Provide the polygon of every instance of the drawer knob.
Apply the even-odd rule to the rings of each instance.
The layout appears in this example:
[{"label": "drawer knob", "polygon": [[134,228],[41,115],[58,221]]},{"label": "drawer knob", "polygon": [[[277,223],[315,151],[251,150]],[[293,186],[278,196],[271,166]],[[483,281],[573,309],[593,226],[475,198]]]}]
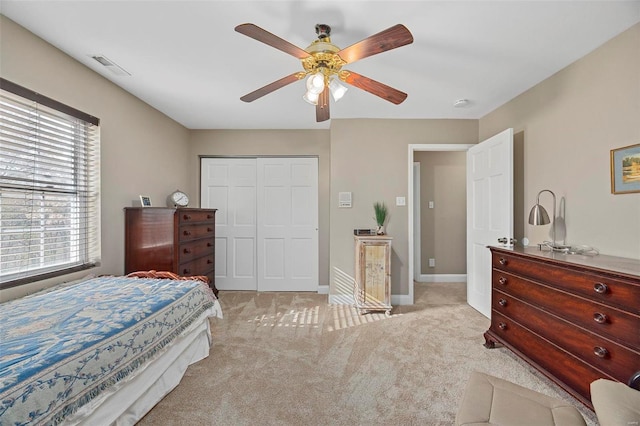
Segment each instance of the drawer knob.
[{"label": "drawer knob", "polygon": [[186,254],[190,254],[191,253],[191,249],[189,248],[184,248],[183,252]]},{"label": "drawer knob", "polygon": [[190,273],[190,269],[186,268],[184,269],[183,270],[183,274],[188,274]]},{"label": "drawer knob", "polygon": [[208,242],[207,245],[207,247],[211,247],[214,245],[210,242]]},{"label": "drawer knob", "polygon": [[502,276],[498,279],[498,282],[502,285],[506,285],[507,281],[507,278]]},{"label": "drawer knob", "polygon": [[207,214],[207,218],[210,219],[214,218],[214,215],[212,214]]},{"label": "drawer knob", "polygon": [[601,314],[603,313],[595,312],[593,316],[594,321],[600,324],[603,324],[607,322],[608,318],[606,314]]},{"label": "drawer knob", "polygon": [[214,262],[210,259],[207,259],[207,264],[211,264]]},{"label": "drawer knob", "polygon": [[185,220],[189,220],[191,219],[191,215],[189,215],[185,214],[184,216],[183,214],[183,219]]},{"label": "drawer knob", "polygon": [[505,307],[507,305],[507,301],[506,300],[501,298],[498,303],[501,305],[499,306]]},{"label": "drawer knob", "polygon": [[207,230],[207,232],[212,232],[213,230],[213,228],[208,227]]},{"label": "drawer knob", "polygon": [[595,346],[597,347],[594,347],[594,353],[597,357],[601,358],[605,358],[608,356],[609,352],[607,349],[599,346]]},{"label": "drawer knob", "polygon": [[186,236],[187,236],[191,235],[191,231],[187,230],[186,230],[182,233]]},{"label": "drawer knob", "polygon": [[593,288],[596,293],[600,294],[604,294],[608,292],[608,287],[606,284],[599,282],[598,282],[594,284]]},{"label": "drawer knob", "polygon": [[501,258],[500,257],[499,262],[501,265],[505,265],[507,264],[507,260],[505,258]]},{"label": "drawer knob", "polygon": [[498,325],[498,327],[502,330],[506,330],[507,328],[507,327],[506,323],[500,322]]}]

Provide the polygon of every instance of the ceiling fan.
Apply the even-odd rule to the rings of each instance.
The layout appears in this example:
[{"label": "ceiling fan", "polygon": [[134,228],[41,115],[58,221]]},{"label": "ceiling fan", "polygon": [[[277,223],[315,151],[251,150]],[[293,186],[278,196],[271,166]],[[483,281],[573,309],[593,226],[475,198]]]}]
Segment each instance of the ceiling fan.
[{"label": "ceiling fan", "polygon": [[329,25],[323,24],[316,25],[317,40],[313,41],[306,49],[302,49],[275,35],[251,23],[237,25],[235,30],[240,33],[287,53],[301,60],[304,71],[296,72],[273,82],[241,97],[243,102],[251,102],[287,85],[307,77],[306,87],[307,91],[303,98],[308,102],[316,105],[316,121],[321,122],[329,119],[329,93],[337,100],[348,90],[338,80],[345,82],[382,98],[395,104],[400,104],[406,99],[407,94],[357,73],[341,69],[346,64],[412,43],[414,38],[405,26],[398,24],[342,49],[331,43],[330,36],[331,29]]}]

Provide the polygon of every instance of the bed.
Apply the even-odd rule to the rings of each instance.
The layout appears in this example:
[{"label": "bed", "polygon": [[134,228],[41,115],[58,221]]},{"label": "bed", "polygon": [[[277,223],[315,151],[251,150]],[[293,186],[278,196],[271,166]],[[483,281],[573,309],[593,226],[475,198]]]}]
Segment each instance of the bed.
[{"label": "bed", "polygon": [[0,305],[0,425],[56,424],[87,425],[131,425],[141,418],[161,399],[179,383],[188,366],[208,356],[211,343],[209,317],[223,318],[220,306],[207,283],[196,279],[146,278],[144,274],[139,277],[97,277],[58,287]]}]

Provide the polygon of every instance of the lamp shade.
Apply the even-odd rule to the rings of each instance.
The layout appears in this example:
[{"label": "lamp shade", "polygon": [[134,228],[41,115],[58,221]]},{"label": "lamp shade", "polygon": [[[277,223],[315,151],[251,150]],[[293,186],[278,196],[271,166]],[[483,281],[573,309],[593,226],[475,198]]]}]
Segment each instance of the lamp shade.
[{"label": "lamp shade", "polygon": [[313,92],[308,90],[303,97],[304,100],[309,103],[313,105],[317,105],[319,96],[319,94]]},{"label": "lamp shade", "polygon": [[336,79],[332,79],[329,85],[329,87],[331,94],[333,98],[336,102],[342,98],[348,89],[343,85],[339,83]]},{"label": "lamp shade", "polygon": [[308,92],[315,94],[320,94],[324,90],[325,84],[324,77],[321,73],[317,73],[309,76],[306,83],[306,87]]},{"label": "lamp shade", "polygon": [[539,204],[535,204],[531,210],[529,216],[528,223],[532,225],[545,225],[550,223],[550,219],[548,214],[544,207]]}]

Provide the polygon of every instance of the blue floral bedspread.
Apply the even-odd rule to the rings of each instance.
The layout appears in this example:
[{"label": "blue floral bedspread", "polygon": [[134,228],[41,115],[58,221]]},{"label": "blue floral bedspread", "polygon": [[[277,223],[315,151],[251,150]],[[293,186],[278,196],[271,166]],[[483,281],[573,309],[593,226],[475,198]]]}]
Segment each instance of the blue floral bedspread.
[{"label": "blue floral bedspread", "polygon": [[0,304],[0,425],[57,424],[112,385],[125,378],[161,352],[163,348],[203,315],[212,316],[216,314],[215,297],[207,285],[200,281],[181,281],[161,279],[136,279],[120,277],[99,277]]}]

